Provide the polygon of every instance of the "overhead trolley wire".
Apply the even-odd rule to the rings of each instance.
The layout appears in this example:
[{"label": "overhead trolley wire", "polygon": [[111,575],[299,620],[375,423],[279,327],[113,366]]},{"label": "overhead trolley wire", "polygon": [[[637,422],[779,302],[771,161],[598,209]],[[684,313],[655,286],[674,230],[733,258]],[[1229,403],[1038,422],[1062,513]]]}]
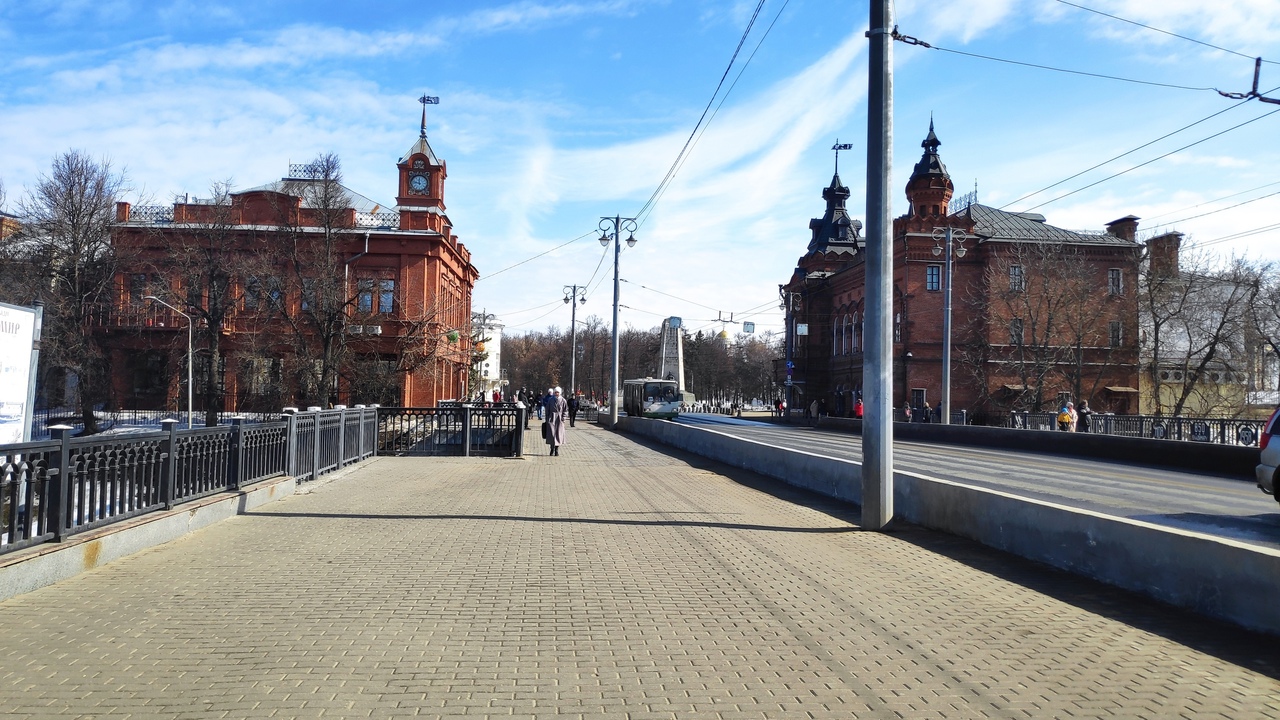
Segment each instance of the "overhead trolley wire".
[{"label": "overhead trolley wire", "polygon": [[556,246],[548,250],[506,267],[477,279],[477,283],[483,281],[537,259],[569,245],[577,242],[587,237],[596,234],[593,230],[566,242]]},{"label": "overhead trolley wire", "polygon": [[[1126,23],[1130,24],[1207,47],[1249,59],[1255,59],[1255,56],[1250,55],[1192,38],[1159,28],[1088,7],[1066,0],[1055,0],[1059,3]],[[1274,61],[1263,60],[1263,62],[1271,64],[1280,64]]]},{"label": "overhead trolley wire", "polygon": [[[789,4],[790,0],[786,0],[764,32],[757,44],[743,64],[728,89],[721,98],[715,109],[700,130],[696,126],[694,132],[698,135],[693,140],[692,145],[688,145],[689,153],[682,152],[683,157],[678,155],[674,171],[671,175],[672,181],[688,159],[689,155],[705,133],[707,128],[717,115],[719,111],[735,88],[738,82],[768,36],[783,12]],[[642,227],[656,204],[670,187],[670,181],[664,185],[660,185],[655,194],[637,216],[639,218],[638,227]]]},{"label": "overhead trolley wire", "polygon": [[1103,178],[1094,182],[1040,203],[1023,211],[1028,212],[1065,198],[1102,183],[1133,171],[1187,149],[1273,115],[1280,112],[1280,108],[1249,120],[1168,152],[1122,171]]},{"label": "overhead trolley wire", "polygon": [[1182,132],[1241,106],[1249,101],[1245,100],[1235,104],[1166,134],[1160,137],[1131,149],[1045,187],[1025,195],[1007,203],[998,209],[1003,210],[1017,203],[1044,192],[1117,160]]},{"label": "overhead trolley wire", "polygon": [[1002,58],[957,50],[938,46],[898,32],[896,28],[890,33],[894,40],[907,44],[959,55],[1003,63],[1057,72],[1152,86],[1192,91],[1198,91],[1219,92],[1216,88],[1179,85],[1175,84],[1155,82],[1091,72],[1068,69]]},{"label": "overhead trolley wire", "polygon": [[696,134],[706,118],[738,56],[766,0],[759,0],[751,18],[746,27],[717,86],[689,137],[664,177],[648,200],[636,214],[637,218],[644,216],[655,203],[662,193],[664,189],[673,179]]}]

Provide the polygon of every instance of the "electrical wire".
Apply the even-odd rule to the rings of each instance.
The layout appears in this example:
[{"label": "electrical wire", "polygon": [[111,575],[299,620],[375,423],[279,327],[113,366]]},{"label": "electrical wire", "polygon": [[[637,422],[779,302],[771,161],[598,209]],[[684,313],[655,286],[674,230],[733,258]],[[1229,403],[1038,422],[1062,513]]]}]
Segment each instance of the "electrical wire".
[{"label": "electrical wire", "polygon": [[1280,230],[1280,223],[1269,225],[1244,231],[1206,241],[1194,241],[1188,244],[1198,247],[1204,247],[1242,238],[1260,234],[1274,230]]},{"label": "electrical wire", "polygon": [[1280,108],[1244,122],[1149,160],[1064,194],[1058,196],[1027,209],[1022,212],[1029,212],[1093,187],[1097,185],[1123,175],[1187,149],[1230,132],[1257,121],[1271,116],[1280,113]]},{"label": "electrical wire", "polygon": [[1249,102],[1245,100],[1235,104],[1148,142],[1106,160],[1045,187],[1011,201],[997,209],[1003,210],[1015,204],[1058,186],[1108,164],[1182,132],[1241,106]]},{"label": "electrical wire", "polygon": [[1191,210],[1252,192],[1276,185],[1280,185],[1280,180],[1260,186],[1206,201],[1193,206],[1170,211],[1145,218],[1144,219],[1148,221],[1174,214]]},{"label": "electrical wire", "polygon": [[1150,81],[1062,68],[1002,58],[957,50],[934,45],[916,38],[898,33],[895,29],[892,35],[893,39],[906,44],[974,58],[1050,71],[1151,86],[1192,91],[1199,91],[1218,92],[1217,88],[1207,87],[1188,86]]},{"label": "electrical wire", "polygon": [[683,298],[658,290],[623,279],[621,281],[661,295],[710,310],[718,312],[721,312],[716,308]]},{"label": "electrical wire", "polygon": [[497,315],[504,316],[509,316],[541,309],[557,303],[562,303],[562,300],[556,300],[551,302],[529,308],[522,310],[514,311],[503,313],[494,313]]},{"label": "electrical wire", "polygon": [[1174,224],[1186,222],[1229,210],[1230,210],[1268,198],[1280,195],[1280,191],[1275,192],[1264,195],[1226,207],[1173,221],[1160,223],[1161,226],[1174,225]]},{"label": "electrical wire", "polygon": [[[1115,15],[1064,0],[1055,0],[1059,3],[1133,25],[1184,40],[1207,47],[1249,59],[1253,59],[1256,57],[1205,42]],[[1280,64],[1273,61],[1262,60],[1263,62],[1273,64]]]},{"label": "electrical wire", "polygon": [[[715,109],[700,130],[694,128],[697,135],[689,149],[689,153],[684,154],[683,158],[677,157],[678,165],[675,169],[675,174],[679,173],[685,163],[726,101],[736,87],[738,82],[768,36],[783,12],[789,4],[790,0],[786,0],[776,14],[751,53],[743,63],[733,81],[720,100]],[[670,182],[656,190],[656,195],[641,213],[637,213],[637,228],[642,227],[652,213],[653,209],[670,187]]]},{"label": "electrical wire", "polygon": [[531,257],[477,279],[475,283],[478,283],[537,259],[569,245],[577,242],[587,237],[595,234],[594,229],[578,237]]},{"label": "electrical wire", "polygon": [[648,200],[637,213],[636,217],[642,216],[656,201],[662,192],[663,188],[670,183],[676,173],[682,157],[686,154],[699,128],[703,123],[732,68],[766,0],[759,0],[751,18],[738,43],[724,72],[695,127],[663,179]]}]

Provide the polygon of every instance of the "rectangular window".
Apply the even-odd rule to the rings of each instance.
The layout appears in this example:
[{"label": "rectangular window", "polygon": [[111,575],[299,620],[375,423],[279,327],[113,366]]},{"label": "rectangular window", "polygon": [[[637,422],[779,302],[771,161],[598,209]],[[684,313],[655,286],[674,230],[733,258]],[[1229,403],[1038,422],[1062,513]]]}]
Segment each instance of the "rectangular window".
[{"label": "rectangular window", "polygon": [[1012,292],[1024,292],[1026,289],[1026,280],[1023,266],[1017,265],[1011,265],[1009,268],[1009,290]]},{"label": "rectangular window", "polygon": [[1108,293],[1113,296],[1118,296],[1123,294],[1122,270],[1119,268],[1112,268],[1108,270]]},{"label": "rectangular window", "polygon": [[357,281],[357,312],[364,314],[370,314],[373,310],[373,302],[374,280],[370,279],[363,279]]},{"label": "rectangular window", "polygon": [[261,280],[256,277],[248,277],[244,282],[244,288],[243,305],[246,310],[257,310],[261,307],[263,298],[263,285]]},{"label": "rectangular window", "polygon": [[1024,326],[1023,319],[1019,318],[1013,318],[1010,323],[1010,345],[1021,346],[1024,342]]},{"label": "rectangular window", "polygon": [[394,309],[395,284],[395,280],[391,279],[384,279],[379,282],[379,291],[378,312],[381,314],[392,314]]},{"label": "rectangular window", "polygon": [[941,265],[929,265],[926,269],[926,291],[937,291],[941,290]]},{"label": "rectangular window", "polygon": [[273,277],[268,279],[267,286],[267,292],[268,308],[283,311],[284,298],[283,285],[280,278]]},{"label": "rectangular window", "polygon": [[1113,321],[1109,323],[1109,346],[1113,348],[1121,346],[1123,341],[1122,330],[1122,323],[1118,321]]},{"label": "rectangular window", "polygon": [[302,311],[310,311],[313,307],[315,303],[316,283],[316,278],[303,278],[300,302],[300,307]]},{"label": "rectangular window", "polygon": [[144,273],[134,274],[129,276],[129,296],[131,301],[136,304],[141,304],[145,295],[149,294],[148,287],[148,276]]}]

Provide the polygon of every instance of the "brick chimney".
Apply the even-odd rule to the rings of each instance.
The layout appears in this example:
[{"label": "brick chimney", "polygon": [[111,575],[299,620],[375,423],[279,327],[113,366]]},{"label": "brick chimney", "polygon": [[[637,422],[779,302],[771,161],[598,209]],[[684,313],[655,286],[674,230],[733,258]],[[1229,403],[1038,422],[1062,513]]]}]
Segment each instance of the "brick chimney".
[{"label": "brick chimney", "polygon": [[1156,237],[1150,238],[1147,242],[1147,248],[1150,273],[1152,277],[1172,278],[1177,276],[1179,272],[1179,262],[1180,244],[1184,234],[1177,232],[1167,232]]},{"label": "brick chimney", "polygon": [[1132,242],[1136,240],[1139,218],[1132,215],[1128,215],[1119,219],[1106,223],[1107,233],[1120,239]]},{"label": "brick chimney", "polygon": [[127,202],[116,202],[116,222],[123,223],[129,223],[131,211],[131,204]]}]

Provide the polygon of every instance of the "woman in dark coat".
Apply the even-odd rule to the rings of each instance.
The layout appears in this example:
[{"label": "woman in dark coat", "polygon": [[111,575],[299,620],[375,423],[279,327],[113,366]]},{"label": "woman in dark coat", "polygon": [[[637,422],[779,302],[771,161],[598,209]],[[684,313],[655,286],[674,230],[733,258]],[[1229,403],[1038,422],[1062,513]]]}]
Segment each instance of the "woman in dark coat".
[{"label": "woman in dark coat", "polygon": [[552,396],[546,401],[545,421],[547,428],[545,440],[550,447],[550,456],[559,456],[559,448],[565,441],[565,428],[568,418],[568,404],[562,396],[561,388],[557,387],[552,390]]}]

